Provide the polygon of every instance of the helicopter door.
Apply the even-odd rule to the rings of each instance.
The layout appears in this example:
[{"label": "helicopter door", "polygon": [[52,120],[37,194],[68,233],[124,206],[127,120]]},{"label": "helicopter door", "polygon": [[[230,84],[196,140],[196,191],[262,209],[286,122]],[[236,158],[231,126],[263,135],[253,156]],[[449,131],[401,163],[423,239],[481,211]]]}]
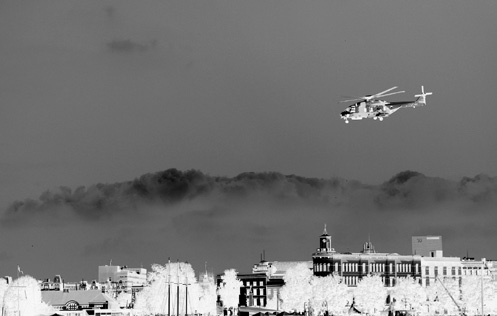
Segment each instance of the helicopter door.
[{"label": "helicopter door", "polygon": [[366,103],[367,102],[360,102],[358,108],[358,112],[362,112],[363,113],[367,112]]}]

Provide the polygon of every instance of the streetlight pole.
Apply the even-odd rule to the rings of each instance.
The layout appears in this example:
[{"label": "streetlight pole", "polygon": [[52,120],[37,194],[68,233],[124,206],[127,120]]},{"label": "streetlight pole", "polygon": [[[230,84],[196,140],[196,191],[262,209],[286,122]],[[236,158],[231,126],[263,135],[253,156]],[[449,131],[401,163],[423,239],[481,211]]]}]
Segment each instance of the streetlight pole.
[{"label": "streetlight pole", "polygon": [[483,281],[483,277],[485,262],[485,258],[482,258],[481,278],[481,306],[482,316],[484,315],[484,290]]},{"label": "streetlight pole", "polygon": [[188,309],[188,280],[186,274],[185,276],[185,316],[188,316],[188,311],[187,313]]},{"label": "streetlight pole", "polygon": [[179,281],[179,260],[177,260],[177,314],[175,315],[179,316],[179,304],[180,300],[179,298],[180,294]]}]

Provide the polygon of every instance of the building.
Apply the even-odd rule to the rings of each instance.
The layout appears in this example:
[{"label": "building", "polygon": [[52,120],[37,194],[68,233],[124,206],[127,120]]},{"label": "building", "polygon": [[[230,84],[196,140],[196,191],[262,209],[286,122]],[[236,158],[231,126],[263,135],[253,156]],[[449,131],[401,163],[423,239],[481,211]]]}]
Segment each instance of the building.
[{"label": "building", "polygon": [[370,241],[364,243],[362,251],[355,253],[338,253],[331,245],[331,236],[326,232],[326,224],[323,233],[320,237],[320,246],[312,256],[314,276],[325,276],[335,274],[343,277],[344,281],[348,286],[355,287],[362,278],[370,274],[377,274],[381,276],[385,286],[394,286],[397,278],[410,276],[416,279],[420,279],[421,275],[421,256],[417,255],[400,255],[396,253],[378,253]]},{"label": "building", "polygon": [[493,261],[488,261],[484,258],[478,261],[473,258],[468,258],[466,257],[461,260],[462,272],[461,274],[464,276],[477,275],[491,275],[494,280],[495,277],[495,269]]},{"label": "building", "polygon": [[263,273],[257,273],[255,274],[239,274],[238,277],[242,284],[240,291],[239,306],[247,306],[266,307],[267,303],[267,284],[269,279],[267,275]]},{"label": "building", "polygon": [[423,286],[428,286],[432,285],[439,280],[450,277],[451,278],[459,278],[463,277],[461,259],[458,257],[427,256],[421,258],[421,280],[420,284]]},{"label": "building", "polygon": [[[312,255],[312,261],[266,261],[262,256],[260,262],[252,267],[252,274],[237,275],[242,284],[240,291],[240,306],[255,307],[278,310],[280,301],[279,294],[284,282],[284,276],[289,269],[303,263],[317,276],[322,277],[330,275],[336,275],[342,277],[344,282],[353,290],[363,277],[372,274],[380,275],[386,288],[396,286],[398,278],[411,277],[423,286],[429,286],[446,278],[462,280],[466,275],[484,275],[487,279],[497,274],[497,265],[492,261],[481,260],[476,262],[473,258],[443,257],[442,236],[412,236],[412,255],[401,255],[397,253],[377,252],[371,241],[364,242],[361,252],[338,252],[332,246],[332,237],[327,233],[326,224],[323,232],[319,237],[319,247]],[[218,286],[220,279],[218,275]]]},{"label": "building", "polygon": [[442,236],[412,236],[412,255],[419,255],[425,257],[443,257]]},{"label": "building", "polygon": [[[267,261],[261,257],[261,261],[253,266],[252,273],[246,274],[238,274],[237,277],[242,283],[239,296],[239,306],[250,307],[256,307],[279,310],[279,295],[281,288],[284,284],[284,276],[287,270],[299,264],[305,264],[312,271],[312,261]],[[217,275],[217,286],[220,287],[222,280],[222,275]],[[218,304],[220,304],[220,297],[218,297]]]},{"label": "building", "polygon": [[41,293],[43,302],[47,303],[57,310],[64,311],[83,311],[80,313],[73,313],[72,316],[85,316],[89,314],[85,310],[93,311],[92,315],[94,315],[96,310],[119,309],[119,304],[111,297],[99,290],[93,290],[71,291],[66,290],[64,291],[42,291]]},{"label": "building", "polygon": [[63,291],[64,289],[64,281],[60,275],[56,275],[52,280],[50,279],[45,279],[45,280],[41,282],[41,291]]},{"label": "building", "polygon": [[107,265],[103,266],[98,266],[98,282],[105,286],[105,285],[109,286],[108,284],[114,288],[118,288],[119,290],[130,291],[134,287],[138,287],[146,285],[147,281],[147,273],[146,269],[142,268],[130,268],[126,266],[110,266]]},{"label": "building", "polygon": [[300,264],[305,264],[311,271],[313,267],[312,261],[266,261],[265,259],[261,259],[259,263],[254,265],[252,269],[252,273],[257,274],[261,273],[266,275],[267,279],[266,285],[265,298],[266,305],[263,306],[269,308],[279,310],[279,297],[281,289],[284,285],[284,276],[289,269],[294,267]]}]

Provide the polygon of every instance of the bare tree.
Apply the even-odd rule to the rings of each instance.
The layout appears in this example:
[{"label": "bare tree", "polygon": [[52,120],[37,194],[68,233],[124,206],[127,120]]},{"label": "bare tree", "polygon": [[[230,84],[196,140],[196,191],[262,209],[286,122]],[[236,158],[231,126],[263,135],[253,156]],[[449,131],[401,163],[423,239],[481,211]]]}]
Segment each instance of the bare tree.
[{"label": "bare tree", "polygon": [[224,307],[233,308],[238,308],[240,290],[242,283],[237,277],[237,273],[235,269],[229,269],[224,271],[222,278],[222,282],[218,290],[221,299]]},{"label": "bare tree", "polygon": [[354,301],[357,308],[363,312],[375,315],[377,315],[385,309],[385,304],[387,296],[387,291],[380,276],[378,275],[369,275],[362,278],[354,292]]},{"label": "bare tree", "polygon": [[282,287],[280,297],[282,301],[282,309],[288,311],[304,312],[304,304],[308,304],[311,298],[311,284],[312,272],[305,263],[301,263],[293,267],[288,269],[284,276],[285,285]]},{"label": "bare tree", "polygon": [[319,310],[323,313],[327,311],[333,314],[341,314],[345,311],[347,303],[352,302],[352,296],[347,285],[342,282],[342,278],[338,276],[331,275],[324,277],[313,276],[311,280],[312,293],[311,304],[314,308]]},{"label": "bare tree", "polygon": [[7,316],[16,315],[31,316],[50,313],[55,310],[41,300],[41,290],[37,280],[30,276],[21,276],[9,285],[4,295],[3,299],[4,315]]},{"label": "bare tree", "polygon": [[396,309],[411,310],[418,312],[420,312],[426,302],[427,295],[423,287],[414,279],[410,276],[403,278],[398,278],[395,286],[391,292],[392,296],[396,301],[395,307]]}]

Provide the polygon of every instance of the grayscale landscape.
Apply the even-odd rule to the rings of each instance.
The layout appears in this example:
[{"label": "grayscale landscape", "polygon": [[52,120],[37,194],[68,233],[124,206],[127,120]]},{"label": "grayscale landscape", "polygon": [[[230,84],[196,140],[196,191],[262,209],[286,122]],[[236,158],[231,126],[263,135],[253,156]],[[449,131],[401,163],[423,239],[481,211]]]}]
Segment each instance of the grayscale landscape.
[{"label": "grayscale landscape", "polygon": [[[310,261],[325,223],[336,251],[357,253],[369,239],[381,253],[411,253],[411,235],[443,235],[445,256],[497,259],[497,215],[497,161],[495,85],[497,81],[497,2],[493,1],[225,1],[181,1],[0,1],[0,275],[16,276],[19,265],[24,273],[40,279],[61,275],[71,281],[96,279],[97,267],[111,263],[149,269],[153,263],[165,264],[168,259],[191,263],[195,271],[221,273],[229,267],[248,274],[263,252],[268,260]],[[387,98],[392,101],[414,100],[422,86],[431,93],[425,106],[402,109],[383,121],[365,120],[345,124],[339,115],[347,105],[340,100],[376,93],[395,86],[407,92]]]}]

